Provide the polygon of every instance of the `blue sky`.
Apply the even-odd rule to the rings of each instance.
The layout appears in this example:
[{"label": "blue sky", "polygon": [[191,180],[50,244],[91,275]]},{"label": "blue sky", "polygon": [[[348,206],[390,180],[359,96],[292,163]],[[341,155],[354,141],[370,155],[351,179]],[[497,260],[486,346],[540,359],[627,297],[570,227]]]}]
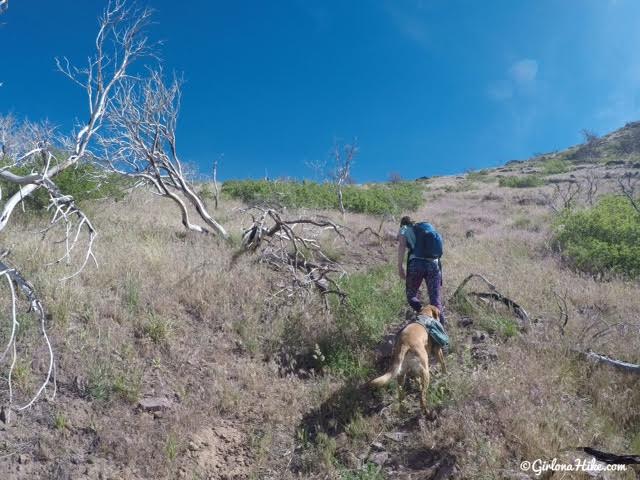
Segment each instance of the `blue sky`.
[{"label": "blue sky", "polygon": [[[586,128],[602,134],[640,117],[640,2],[633,0],[394,0],[183,1],[148,0],[157,13],[149,35],[165,42],[160,51],[166,71],[182,72],[186,81],[178,133],[181,156],[208,173],[213,160],[223,154],[219,176],[229,178],[290,176],[315,178],[307,163],[327,160],[335,138],[347,141],[356,138],[361,149],[353,173],[357,181],[386,180],[392,171],[408,179],[493,166],[540,152],[561,149],[580,141],[580,130]],[[55,70],[54,56],[66,56],[79,64],[90,54],[98,15],[106,3],[96,0],[11,0],[0,30],[0,113],[11,113],[34,120],[47,118],[63,130],[71,129],[74,120],[86,116],[83,92]]]}]

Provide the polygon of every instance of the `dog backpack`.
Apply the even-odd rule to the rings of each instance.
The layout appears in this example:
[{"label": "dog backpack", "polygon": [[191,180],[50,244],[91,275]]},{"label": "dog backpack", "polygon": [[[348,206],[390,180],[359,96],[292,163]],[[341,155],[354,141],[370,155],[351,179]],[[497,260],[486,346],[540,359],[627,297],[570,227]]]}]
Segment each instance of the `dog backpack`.
[{"label": "dog backpack", "polygon": [[418,315],[418,316],[415,322],[420,324],[426,329],[428,333],[435,343],[441,347],[447,347],[449,344],[449,337],[443,327],[440,321],[427,316],[422,315]]},{"label": "dog backpack", "polygon": [[443,241],[441,236],[430,223],[422,222],[420,223],[416,223],[413,228],[416,240],[415,246],[412,252],[413,255],[418,258],[427,258],[436,259],[441,257],[443,253]]}]

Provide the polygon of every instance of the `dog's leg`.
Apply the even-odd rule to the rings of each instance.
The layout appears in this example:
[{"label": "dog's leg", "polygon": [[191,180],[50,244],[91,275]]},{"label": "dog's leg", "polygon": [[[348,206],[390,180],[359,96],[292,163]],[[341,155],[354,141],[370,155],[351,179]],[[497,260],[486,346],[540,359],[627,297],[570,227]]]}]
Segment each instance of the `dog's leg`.
[{"label": "dog's leg", "polygon": [[420,350],[418,354],[420,362],[420,401],[422,410],[425,416],[428,414],[427,403],[427,396],[430,379],[429,369],[428,364],[428,355],[426,350]]},{"label": "dog's leg", "polygon": [[406,375],[407,374],[403,373],[397,378],[397,390],[398,396],[399,408],[402,409],[404,404],[404,400],[406,395],[405,389]]},{"label": "dog's leg", "polygon": [[438,348],[437,351],[437,356],[438,360],[442,367],[443,372],[446,374],[447,374],[447,370],[444,358],[444,356],[442,348]]},{"label": "dog's leg", "polygon": [[397,343],[392,354],[393,358],[392,364],[390,370],[383,375],[369,382],[370,385],[374,387],[379,387],[388,384],[393,379],[402,373],[402,365],[406,354],[409,348],[407,345]]}]

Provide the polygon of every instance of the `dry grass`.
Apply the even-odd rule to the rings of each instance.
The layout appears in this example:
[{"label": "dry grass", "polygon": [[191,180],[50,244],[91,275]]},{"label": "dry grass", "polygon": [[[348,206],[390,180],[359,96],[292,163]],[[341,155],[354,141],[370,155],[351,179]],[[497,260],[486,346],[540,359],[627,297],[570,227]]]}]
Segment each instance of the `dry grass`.
[{"label": "dry grass", "polygon": [[[1,459],[9,478],[19,478],[111,475],[115,478],[221,478],[229,471],[237,478],[295,478],[300,471],[305,478],[384,478],[392,467],[359,469],[373,441],[383,441],[385,432],[409,431],[412,435],[401,443],[384,440],[385,449],[417,470],[413,455],[454,460],[458,478],[506,478],[518,475],[520,460],[559,456],[572,448],[589,445],[615,452],[630,451],[640,445],[640,391],[635,380],[602,367],[589,365],[570,353],[571,348],[591,349],[633,362],[640,362],[640,337],[637,331],[614,329],[603,337],[592,338],[603,322],[636,324],[640,303],[637,282],[614,279],[604,283],[565,268],[549,248],[551,212],[539,201],[549,188],[506,189],[484,179],[471,189],[455,187],[465,179],[431,179],[425,208],[414,216],[434,222],[446,240],[445,298],[471,272],[483,273],[504,293],[525,307],[536,320],[528,334],[490,338],[498,358],[487,363],[474,357],[471,333],[483,326],[457,327],[460,312],[450,309],[448,318],[454,343],[448,359],[450,375],[434,377],[429,397],[437,412],[437,420],[425,422],[416,418],[411,394],[403,411],[390,391],[374,394],[363,389],[351,379],[309,370],[315,342],[336,326],[335,309],[326,313],[316,295],[285,301],[271,299],[278,278],[248,255],[231,264],[235,246],[183,231],[171,204],[139,192],[122,201],[93,204],[88,207],[100,234],[95,250],[101,267],[89,268],[77,278],[62,283],[56,280],[67,271],[62,265],[42,269],[43,260],[54,258],[52,247],[31,234],[39,225],[35,218],[23,220],[7,233],[14,261],[32,278],[51,315],[50,331],[57,351],[59,394],[54,404],[43,402],[8,426],[4,454],[22,451],[30,460],[20,465],[13,456]],[[380,220],[364,215],[347,215],[349,246],[325,238],[332,256],[344,263],[349,272],[361,272],[395,261],[394,243],[355,234],[367,226],[377,231]],[[37,359],[42,349],[34,344],[20,365],[19,394],[25,395],[42,368]],[[217,213],[236,238],[244,220],[238,203],[225,202]],[[174,406],[156,415],[137,410],[136,403],[143,396],[167,396]],[[570,320],[565,335],[560,335],[553,291],[567,294]],[[389,219],[381,230],[395,232],[395,224]],[[389,318],[389,331],[405,319]],[[328,211],[341,224],[342,218]]]}]

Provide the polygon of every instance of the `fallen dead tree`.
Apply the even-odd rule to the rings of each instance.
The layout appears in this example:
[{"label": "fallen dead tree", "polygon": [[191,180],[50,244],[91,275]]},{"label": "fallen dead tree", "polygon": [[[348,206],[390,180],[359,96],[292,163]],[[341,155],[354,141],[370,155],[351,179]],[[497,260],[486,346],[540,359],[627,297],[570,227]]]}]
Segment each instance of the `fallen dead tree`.
[{"label": "fallen dead tree", "polygon": [[480,280],[489,288],[490,292],[478,292],[474,291],[468,293],[488,303],[495,301],[502,303],[520,320],[521,328],[523,330],[527,330],[530,325],[530,317],[524,308],[511,299],[498,292],[496,286],[480,274],[473,273],[469,275],[459,284],[451,298],[453,299],[462,294],[465,287],[474,277]]},{"label": "fallen dead tree", "polygon": [[[11,267],[4,261],[0,261],[0,276],[5,278],[10,292],[10,309],[11,331],[5,347],[0,356],[0,363],[4,361],[8,354],[11,360],[7,377],[8,395],[7,408],[3,408],[3,421],[8,424],[11,419],[11,412],[25,410],[34,404],[42,395],[47,393],[47,387],[51,386],[49,398],[55,397],[56,391],[54,354],[52,346],[46,331],[46,316],[42,305],[31,283],[26,280],[16,269]],[[17,340],[19,327],[18,316],[18,292],[22,292],[28,301],[29,307],[28,311],[37,317],[48,354],[48,364],[46,376],[32,396],[21,404],[15,406],[15,394],[13,386],[13,375],[19,355]],[[5,252],[0,256],[1,260],[9,252]]]},{"label": "fallen dead tree", "polygon": [[585,352],[574,350],[577,354],[588,361],[600,364],[604,364],[625,372],[637,375],[640,375],[640,365],[634,364],[624,361],[619,360],[600,354],[590,351]]},{"label": "fallen dead tree", "polygon": [[284,275],[275,296],[284,295],[289,298],[314,286],[322,295],[327,305],[327,295],[334,294],[344,298],[344,294],[336,281],[346,273],[342,266],[325,252],[320,239],[324,232],[330,232],[335,238],[347,243],[339,225],[325,218],[316,216],[308,218],[285,219],[277,208],[254,206],[245,211],[252,217],[251,225],[243,231],[241,250],[235,255],[234,260],[240,255],[246,252],[255,252],[259,254],[259,260]]},{"label": "fallen dead tree", "polygon": [[[583,341],[592,342],[603,338],[615,332],[628,332],[636,328],[640,334],[640,324],[633,325],[626,322],[619,322],[612,324],[608,323],[599,315],[603,312],[598,312],[592,322],[582,329],[580,336]],[[640,375],[640,365],[635,364],[621,360],[615,359],[605,355],[597,353],[586,347],[581,343],[581,349],[571,348],[571,351],[579,357],[587,361],[597,364],[607,365],[623,372]],[[561,296],[554,291],[552,292],[556,298],[559,314],[559,322],[560,332],[564,337],[569,321],[569,316],[567,302],[567,291]]]},{"label": "fallen dead tree", "polygon": [[586,453],[592,456],[597,460],[604,463],[611,465],[631,465],[640,464],[640,455],[622,455],[606,452],[590,447],[582,447],[582,450]]}]

